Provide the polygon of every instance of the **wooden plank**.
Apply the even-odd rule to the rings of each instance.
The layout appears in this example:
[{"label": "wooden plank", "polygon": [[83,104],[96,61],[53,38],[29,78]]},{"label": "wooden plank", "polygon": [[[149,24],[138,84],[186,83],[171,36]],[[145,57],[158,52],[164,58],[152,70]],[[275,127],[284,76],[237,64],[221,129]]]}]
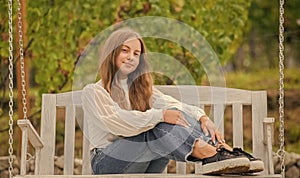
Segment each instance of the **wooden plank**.
[{"label": "wooden plank", "polygon": [[193,163],[195,164],[195,174],[201,174],[202,166],[202,162],[197,162]]},{"label": "wooden plank", "polygon": [[83,152],[83,156],[82,161],[83,159],[82,166],[82,175],[88,175],[92,173],[91,169],[90,154],[90,143],[88,138],[84,135],[83,136],[83,150],[82,148]]},{"label": "wooden plank", "polygon": [[39,158],[40,158],[39,162],[40,162],[38,169],[39,170],[38,174],[49,175],[53,175],[54,173],[54,161],[55,147],[56,125],[56,95],[54,94],[43,94],[42,97],[42,101],[41,122],[41,139],[44,144],[44,145],[43,149],[41,149]]},{"label": "wooden plank", "polygon": [[[219,129],[224,131],[224,120],[223,120],[225,104],[233,104],[233,116],[235,119],[234,127],[242,126],[242,121],[240,121],[242,114],[242,104],[250,105],[253,101],[252,112],[253,120],[252,129],[256,128],[254,133],[253,131],[253,149],[254,155],[259,157],[266,161],[266,158],[261,155],[267,151],[266,146],[263,146],[263,133],[259,134],[262,130],[262,119],[266,117],[266,92],[258,91],[254,92],[245,90],[204,86],[191,86],[186,85],[182,86],[157,86],[161,91],[170,95],[186,103],[203,107],[206,105],[214,105],[214,116],[220,120],[217,119],[217,125],[222,125],[223,128]],[[55,125],[56,105],[60,107],[72,104],[79,106],[81,105],[81,91],[73,91],[54,95],[52,94],[43,95],[42,116],[42,128],[41,132],[42,140],[47,142],[44,149],[41,150],[41,155],[40,162],[43,166],[38,166],[38,174],[45,174],[49,175],[53,174],[54,159],[55,137]],[[177,167],[179,168],[178,174],[140,174],[100,175],[85,175],[90,173],[89,149],[88,144],[84,138],[83,143],[83,164],[82,175],[58,175],[53,177],[64,177],[68,178],[83,177],[83,178],[94,177],[135,177],[212,177],[210,176],[206,176],[194,174],[183,175],[186,171],[186,167],[179,163]],[[77,113],[77,108],[76,110],[76,117],[79,124],[83,130],[83,111]],[[73,174],[73,164],[65,165],[66,174]],[[236,138],[235,144],[239,146],[243,145],[242,138]],[[67,122],[65,127],[69,127],[67,123],[68,123],[75,128],[75,119],[71,122]],[[254,176],[256,177],[281,177],[280,175],[268,176],[270,175]],[[70,150],[73,150],[72,157],[74,160],[74,143],[70,145]],[[65,149],[66,154],[69,150],[66,144]],[[72,140],[75,138],[70,135],[71,138],[65,140]],[[197,173],[201,170],[195,167]],[[52,144],[52,148],[47,148]],[[51,164],[47,169],[43,169]],[[236,176],[239,177],[248,177],[246,176]],[[263,147],[262,151],[258,150]],[[40,175],[37,177],[45,177]],[[48,154],[46,157],[44,153]],[[84,168],[86,163],[87,167]],[[65,112],[69,113],[70,111]]]},{"label": "wooden plank", "polygon": [[214,122],[216,126],[223,136],[224,136],[224,104],[214,104],[213,108],[214,114]]},{"label": "wooden plank", "polygon": [[35,167],[34,174],[36,175],[40,172],[39,168],[39,164],[42,164],[38,161],[40,161],[40,156],[41,148],[36,148],[35,153]]},{"label": "wooden plank", "polygon": [[251,104],[251,91],[230,88],[226,88],[206,86],[181,85],[156,85],[156,88],[163,92],[164,93],[168,93],[168,95],[172,96],[177,99],[185,103],[194,105],[199,106],[199,104],[203,104],[207,105],[212,104],[219,104],[221,103],[230,104],[238,102],[247,105]]},{"label": "wooden plank", "polygon": [[31,144],[35,149],[35,158],[36,156],[35,164],[36,168],[35,169],[35,173],[38,173],[39,169],[38,164],[39,166],[39,161],[40,151],[43,146],[43,143],[40,137],[37,132],[32,125],[30,121],[30,120],[25,119],[21,119],[17,121],[17,125],[21,128],[22,132],[22,141],[21,160],[20,173],[21,175],[25,175],[26,173],[26,165],[27,161],[26,160],[27,154],[27,150],[28,140],[29,140]]},{"label": "wooden plank", "polygon": [[235,178],[254,178],[252,177],[259,178],[281,178],[281,175],[277,174],[273,175],[263,175],[247,176],[233,175],[211,176],[205,175],[189,174],[185,175],[179,174],[111,174],[109,175],[37,175],[39,176],[33,175],[21,176],[17,176],[14,178],[223,178],[225,177],[230,178],[234,177]]},{"label": "wooden plank", "polygon": [[243,108],[242,104],[238,103],[234,103],[232,106],[232,111],[233,117],[232,115],[233,122],[232,120],[233,128],[233,147],[238,147],[243,148]]},{"label": "wooden plank", "polygon": [[81,97],[82,91],[80,90],[76,91],[72,91],[70,92],[60,93],[56,94],[57,98],[56,106],[60,107],[61,106],[63,107],[71,104],[76,105],[81,105],[82,101],[81,102]]},{"label": "wooden plank", "polygon": [[176,174],[186,174],[186,163],[184,162],[176,162]]},{"label": "wooden plank", "polygon": [[264,118],[264,144],[266,144],[267,148],[268,156],[266,164],[268,165],[267,168],[267,173],[270,174],[274,174],[274,169],[273,156],[272,145],[274,141],[273,139],[274,131],[273,126],[274,128],[274,123],[275,119],[273,118]]},{"label": "wooden plank", "polygon": [[26,127],[22,128],[22,143],[23,147],[22,145],[21,156],[21,160],[20,175],[26,175],[26,171],[27,165],[26,167],[27,160],[26,162],[27,153],[28,137],[28,129],[29,128]]},{"label": "wooden plank", "polygon": [[43,147],[43,143],[39,135],[31,123],[30,120],[26,119],[27,120],[23,119],[21,119],[17,121],[17,125],[21,128],[22,131],[25,127],[26,128],[28,129],[28,138],[30,142],[34,148],[39,148]]},{"label": "wooden plank", "polygon": [[64,149],[64,174],[67,175],[73,175],[74,165],[74,158],[75,132],[75,109],[73,105],[68,105],[66,106],[65,125],[65,130]]},{"label": "wooden plank", "polygon": [[262,159],[265,164],[265,167],[264,174],[267,174],[268,167],[267,162],[268,161],[267,156],[267,149],[265,145],[263,143],[263,121],[267,116],[267,95],[266,91],[253,91],[252,94],[252,130],[253,150],[253,155]]},{"label": "wooden plank", "polygon": [[88,133],[84,131],[85,127],[83,119],[84,119],[83,112],[83,111],[82,107],[76,107],[76,117],[78,124],[82,130],[83,135],[82,150],[82,175],[89,175],[93,172],[91,170],[90,155],[90,143],[87,134]]}]

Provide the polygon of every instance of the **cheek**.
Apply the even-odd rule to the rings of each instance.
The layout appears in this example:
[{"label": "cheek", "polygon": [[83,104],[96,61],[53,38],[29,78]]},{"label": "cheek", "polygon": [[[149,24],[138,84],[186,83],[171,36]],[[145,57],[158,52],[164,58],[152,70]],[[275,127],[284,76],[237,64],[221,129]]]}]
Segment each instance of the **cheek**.
[{"label": "cheek", "polygon": [[119,54],[116,59],[116,64],[118,68],[122,65],[123,60],[124,56],[120,54]]}]

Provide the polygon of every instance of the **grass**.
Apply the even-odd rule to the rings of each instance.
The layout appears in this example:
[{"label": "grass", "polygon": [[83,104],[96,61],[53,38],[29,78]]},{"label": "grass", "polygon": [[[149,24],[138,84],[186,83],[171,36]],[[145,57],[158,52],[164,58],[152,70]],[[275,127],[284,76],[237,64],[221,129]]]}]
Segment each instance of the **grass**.
[{"label": "grass", "polygon": [[[244,89],[255,90],[278,90],[279,88],[279,73],[278,69],[266,69],[268,70],[263,70],[255,72],[248,73],[242,72],[232,72],[228,73],[225,75],[226,83],[227,87]],[[300,88],[300,70],[298,69],[285,69],[284,74],[284,88],[287,90],[299,90]]]}]

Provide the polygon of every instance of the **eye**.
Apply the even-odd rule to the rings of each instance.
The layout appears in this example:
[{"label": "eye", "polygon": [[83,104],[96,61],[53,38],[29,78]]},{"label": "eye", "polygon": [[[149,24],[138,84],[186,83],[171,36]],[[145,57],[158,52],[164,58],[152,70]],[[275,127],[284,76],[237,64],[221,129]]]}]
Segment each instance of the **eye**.
[{"label": "eye", "polygon": [[141,54],[139,53],[134,53],[135,56],[139,56]]},{"label": "eye", "polygon": [[124,48],[122,48],[121,51],[124,52],[128,52],[128,49]]}]

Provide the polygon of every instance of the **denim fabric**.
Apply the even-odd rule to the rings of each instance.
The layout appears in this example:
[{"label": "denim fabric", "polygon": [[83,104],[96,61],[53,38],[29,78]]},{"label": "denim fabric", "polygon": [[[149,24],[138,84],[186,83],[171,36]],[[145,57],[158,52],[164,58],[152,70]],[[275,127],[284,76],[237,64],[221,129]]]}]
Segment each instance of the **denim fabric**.
[{"label": "denim fabric", "polygon": [[200,123],[195,119],[190,117],[184,113],[183,114],[191,126],[187,128],[182,126],[169,124],[164,122],[160,123],[150,130],[135,136],[118,139],[104,149],[96,148],[91,151],[91,161],[92,169],[94,174],[111,174],[134,173],[160,173],[164,170],[168,163],[169,159],[185,162],[188,161],[198,161],[200,160],[190,156],[196,140],[201,139],[208,143],[212,144],[210,135],[205,136],[200,126]]}]

